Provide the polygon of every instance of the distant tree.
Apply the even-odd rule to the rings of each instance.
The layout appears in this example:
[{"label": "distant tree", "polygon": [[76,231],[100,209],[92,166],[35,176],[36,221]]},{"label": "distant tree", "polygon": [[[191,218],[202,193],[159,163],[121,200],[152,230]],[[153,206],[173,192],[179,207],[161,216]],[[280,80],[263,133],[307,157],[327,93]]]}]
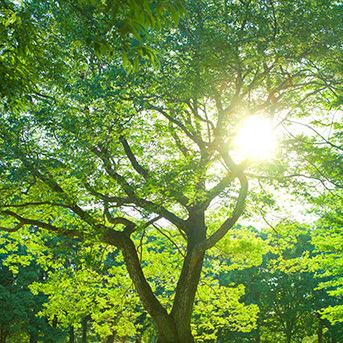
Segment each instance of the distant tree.
[{"label": "distant tree", "polygon": [[343,313],[342,301],[343,297],[343,287],[342,276],[343,270],[341,266],[342,256],[341,257],[342,245],[342,228],[330,219],[330,223],[326,222],[326,220],[321,220],[318,225],[323,225],[323,227],[319,226],[313,233],[313,242],[319,253],[309,262],[310,268],[318,274],[318,277],[321,277],[319,287],[325,292],[333,298],[329,305],[323,305],[321,314],[323,318],[328,319],[332,324],[343,323],[342,315]]},{"label": "distant tree", "polygon": [[[304,261],[304,254],[314,254],[314,248],[311,244],[311,231],[299,229],[295,236],[284,237],[287,241],[282,246],[274,246],[282,239],[274,234],[272,240],[268,239],[269,234],[265,231],[258,233],[269,245],[263,254],[263,262],[259,265],[247,268],[233,270],[228,273],[221,273],[219,280],[223,283],[232,283],[245,285],[245,294],[242,300],[247,304],[252,303],[258,305],[260,310],[256,329],[247,334],[235,332],[223,327],[218,335],[220,342],[260,342],[281,340],[287,342],[299,342],[308,337],[316,337],[316,342],[330,342],[335,339],[338,343],[341,335],[342,326],[332,326],[328,321],[321,318],[320,310],[334,303],[324,291],[318,289],[319,280],[314,273],[304,270]],[[226,260],[229,265],[231,260]]]},{"label": "distant tree", "polygon": [[42,269],[34,263],[24,266],[21,264],[11,262],[14,253],[18,255],[22,263],[27,262],[27,254],[24,247],[16,245],[12,240],[12,244],[13,251],[8,251],[2,245],[0,256],[0,319],[1,343],[5,343],[9,341],[37,343],[38,341],[47,343],[52,342],[62,342],[65,336],[62,330],[51,327],[45,317],[41,318],[37,317],[47,299],[43,294],[38,294],[34,296],[29,288],[30,284],[40,279],[44,273]]}]

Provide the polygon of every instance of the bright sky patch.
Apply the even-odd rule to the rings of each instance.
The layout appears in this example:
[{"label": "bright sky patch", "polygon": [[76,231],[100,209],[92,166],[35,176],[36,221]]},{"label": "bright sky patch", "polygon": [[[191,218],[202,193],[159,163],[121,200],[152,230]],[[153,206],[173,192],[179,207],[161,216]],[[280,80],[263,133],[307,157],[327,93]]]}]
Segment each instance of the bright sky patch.
[{"label": "bright sky patch", "polygon": [[257,116],[251,116],[246,119],[242,127],[235,140],[235,144],[237,147],[239,156],[244,159],[247,158],[260,159],[264,159],[268,158],[274,149],[276,144],[275,139],[273,132],[272,123],[270,119],[265,118]]}]

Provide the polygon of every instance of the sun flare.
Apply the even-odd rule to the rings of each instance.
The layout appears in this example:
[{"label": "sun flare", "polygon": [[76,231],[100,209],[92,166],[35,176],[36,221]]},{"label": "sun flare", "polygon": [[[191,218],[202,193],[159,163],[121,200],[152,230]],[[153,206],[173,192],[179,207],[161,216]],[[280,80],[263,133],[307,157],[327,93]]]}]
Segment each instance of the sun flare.
[{"label": "sun flare", "polygon": [[235,142],[239,156],[244,159],[246,158],[261,159],[265,159],[269,157],[275,148],[276,143],[272,125],[271,120],[269,119],[257,116],[252,116],[246,119],[240,131],[236,137]]}]

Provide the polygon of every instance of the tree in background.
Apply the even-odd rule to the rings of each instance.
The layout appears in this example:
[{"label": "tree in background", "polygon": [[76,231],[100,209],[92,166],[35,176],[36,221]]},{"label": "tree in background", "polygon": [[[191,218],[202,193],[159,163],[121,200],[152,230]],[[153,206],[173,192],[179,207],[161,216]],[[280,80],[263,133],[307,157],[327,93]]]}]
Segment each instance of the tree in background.
[{"label": "tree in background", "polygon": [[[293,137],[294,119],[312,127],[319,123],[314,120],[328,116],[330,106],[334,106],[332,91],[339,92],[341,81],[339,63],[342,59],[342,7],[334,2],[310,1],[275,2],[271,1],[189,1],[186,6],[188,17],[181,20],[176,30],[164,26],[159,32],[151,31],[147,37],[148,43],[158,54],[160,66],[154,69],[141,58],[139,72],[128,74],[122,67],[125,62],[125,50],[120,61],[105,53],[107,44],[113,43],[112,31],[105,31],[100,45],[87,44],[90,24],[85,20],[74,21],[80,12],[80,7],[69,6],[61,7],[62,3],[29,1],[23,5],[42,32],[39,45],[44,53],[34,66],[37,77],[34,81],[35,91],[24,90],[30,101],[18,98],[19,106],[8,106],[6,99],[2,102],[0,127],[1,163],[1,228],[21,240],[38,256],[43,249],[30,244],[28,228],[33,227],[49,232],[53,235],[74,237],[97,247],[106,256],[107,251],[121,250],[121,267],[125,267],[143,306],[155,323],[160,343],[194,342],[191,324],[194,303],[200,302],[196,295],[206,254],[230,253],[230,233],[239,218],[259,212],[266,218],[279,204],[269,195],[284,186],[299,199],[317,191],[309,181],[317,176],[308,173],[302,154],[302,142]],[[234,143],[243,122],[252,115],[268,118],[273,125],[287,129],[291,137],[281,133],[279,153],[269,164],[240,156]],[[215,305],[220,313],[229,313],[239,329],[250,325],[256,314],[255,306],[234,308],[225,300],[228,293],[232,296],[232,303],[237,303],[243,292],[227,288]],[[166,237],[175,256],[172,262],[148,247],[155,241],[146,237],[146,234]],[[163,283],[172,296],[167,303],[158,294],[158,283]],[[102,12],[91,23],[102,25],[106,15]],[[114,272],[111,278],[114,283],[118,281]],[[329,125],[336,131],[335,120]],[[79,311],[87,309],[86,302]],[[207,289],[216,289],[212,283]],[[93,275],[82,276],[91,280]]]},{"label": "tree in background", "polygon": [[[317,289],[320,282],[315,273],[304,269],[307,262],[305,256],[310,255],[311,257],[316,255],[311,239],[312,229],[297,228],[297,232],[290,233],[289,229],[283,230],[279,227],[278,233],[271,233],[268,229],[261,232],[254,232],[268,244],[264,245],[263,262],[259,265],[239,269],[236,268],[228,272],[220,272],[218,278],[221,283],[228,284],[245,285],[245,294],[242,299],[246,304],[256,304],[260,309],[256,328],[248,333],[238,333],[225,327],[219,329],[218,340],[223,343],[228,342],[273,342],[279,340],[286,342],[339,342],[342,335],[342,325],[333,325],[321,316],[322,308],[334,305],[336,300],[328,295],[323,289]],[[229,265],[233,262],[229,259],[223,262]]]},{"label": "tree in background", "polygon": [[[6,247],[2,246],[0,256],[1,261],[0,268],[0,334],[0,342],[5,343],[9,340],[17,342],[24,342],[37,343],[38,341],[47,343],[56,342],[62,342],[65,338],[65,333],[61,330],[50,326],[46,317],[37,318],[37,315],[47,301],[47,297],[41,293],[33,295],[29,288],[30,284],[45,277],[45,273],[37,264],[28,262],[29,258],[26,251],[25,247],[18,245],[15,241],[10,240],[11,244],[7,244]],[[18,255],[22,263],[16,263]],[[12,260],[14,254],[17,256]]]}]

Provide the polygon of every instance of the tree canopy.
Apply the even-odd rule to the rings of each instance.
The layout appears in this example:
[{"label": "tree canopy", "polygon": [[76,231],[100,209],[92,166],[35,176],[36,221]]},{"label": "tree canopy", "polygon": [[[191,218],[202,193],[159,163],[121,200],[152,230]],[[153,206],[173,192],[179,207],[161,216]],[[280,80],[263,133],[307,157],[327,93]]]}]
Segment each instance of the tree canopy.
[{"label": "tree canopy", "polygon": [[[47,235],[76,238],[99,253],[99,263],[105,263],[108,254],[120,251],[117,264],[121,272],[108,273],[109,283],[123,282],[128,275],[144,308],[155,323],[161,343],[194,342],[195,333],[191,328],[192,315],[202,271],[205,255],[214,257],[246,251],[246,244],[235,249],[233,229],[238,220],[260,214],[273,228],[276,222],[270,217],[280,210],[285,193],[303,203],[316,200],[325,190],[335,195],[341,181],[337,181],[342,165],[341,112],[343,7],[339,3],[324,1],[222,1],[189,1],[185,3],[186,17],[179,2],[145,1],[110,2],[64,1],[52,2],[31,0],[19,4],[3,1],[2,33],[5,37],[0,66],[4,76],[0,125],[0,201],[1,229],[20,239],[49,266],[57,263],[42,247]],[[265,162],[241,156],[234,142],[244,121],[252,115],[268,118],[278,135],[279,144],[273,158]],[[242,306],[235,317],[233,309],[232,323],[242,321],[241,330],[257,312],[251,308],[251,317],[244,317],[248,312]],[[236,303],[243,292],[226,287],[224,294],[230,291]],[[160,6],[166,6],[176,27],[168,24],[168,14],[161,15]],[[127,71],[127,61],[134,61],[135,72]],[[162,289],[170,293],[168,301],[158,293]],[[220,304],[230,313],[230,304],[219,300]],[[21,57],[21,43],[29,44]],[[149,62],[156,56],[159,62],[155,67]],[[27,37],[17,35],[27,26],[34,28],[23,31]],[[208,291],[217,287],[209,282]],[[17,19],[25,14],[27,21]],[[36,237],[30,240],[33,228]]]}]

